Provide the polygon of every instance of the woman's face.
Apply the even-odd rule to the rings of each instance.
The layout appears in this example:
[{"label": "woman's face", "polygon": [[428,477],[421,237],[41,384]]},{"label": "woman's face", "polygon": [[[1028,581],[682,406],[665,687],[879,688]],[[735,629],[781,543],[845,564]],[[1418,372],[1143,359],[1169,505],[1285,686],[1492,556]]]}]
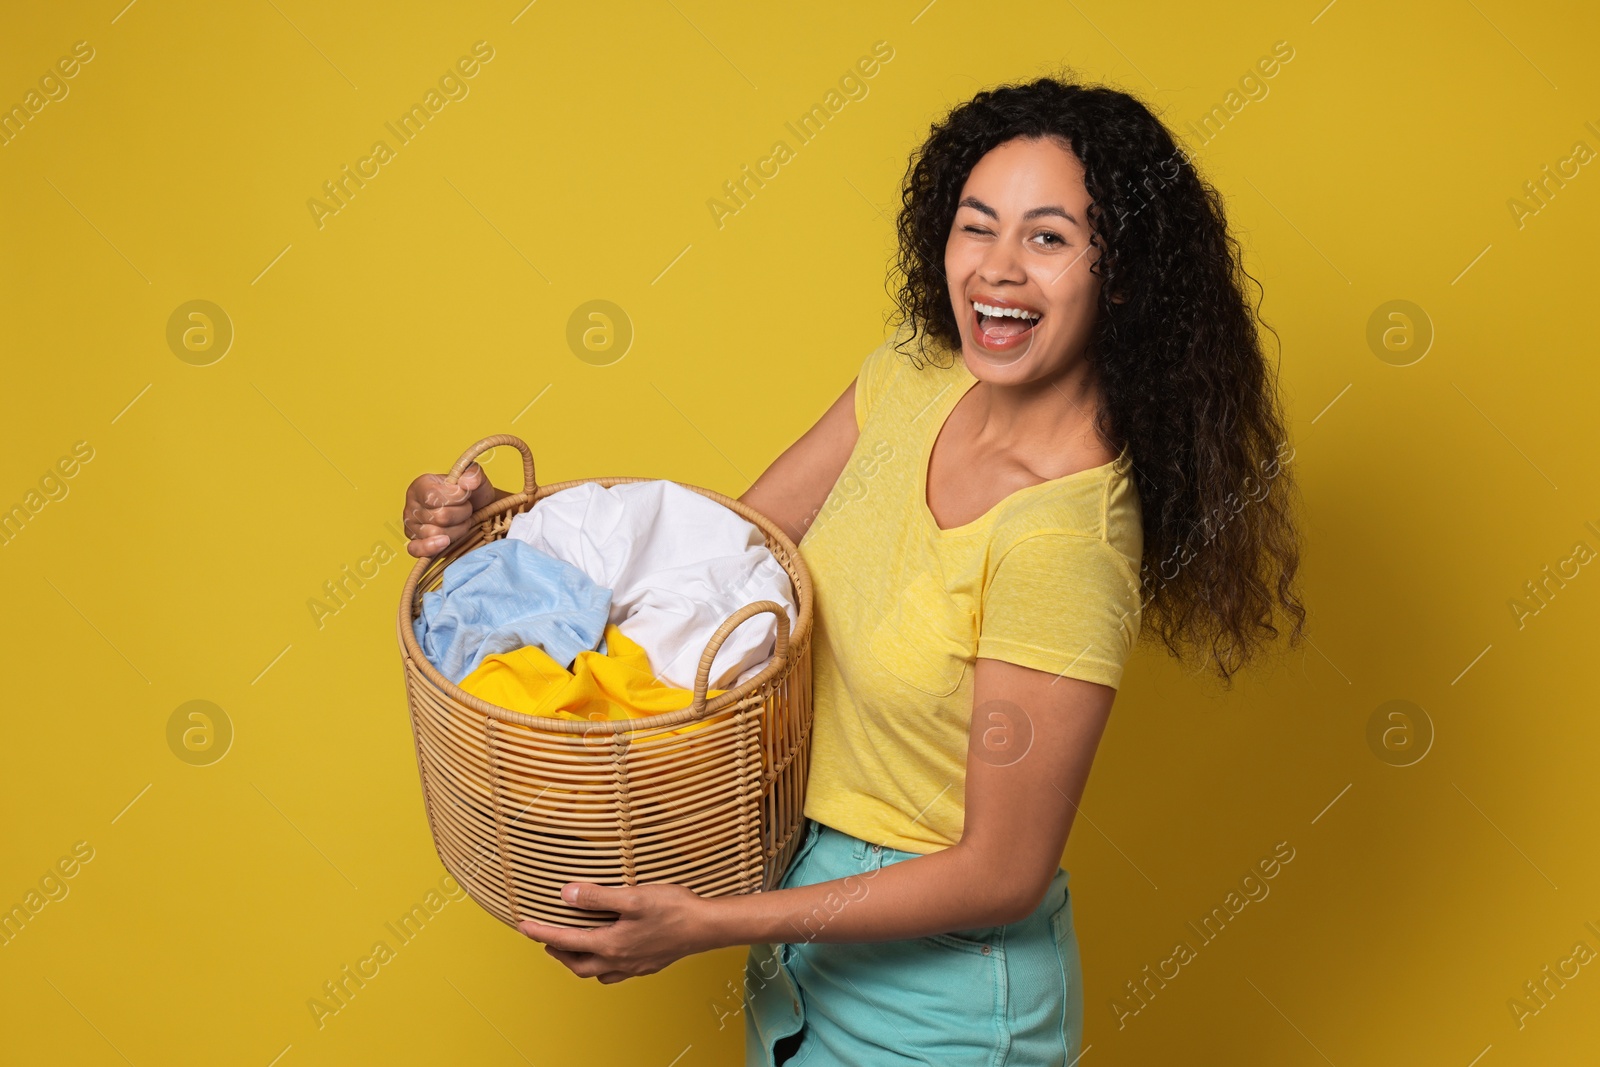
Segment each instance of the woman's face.
[{"label": "woman's face", "polygon": [[945,251],[945,269],[952,303],[969,366],[1016,369],[1004,376],[1007,382],[1033,380],[1051,374],[1081,358],[1091,334],[1102,280],[1089,270],[1099,253],[1089,243],[1087,212],[1091,199],[1084,185],[1082,164],[1068,147],[1052,138],[1017,139],[996,146],[980,159],[965,181]]}]

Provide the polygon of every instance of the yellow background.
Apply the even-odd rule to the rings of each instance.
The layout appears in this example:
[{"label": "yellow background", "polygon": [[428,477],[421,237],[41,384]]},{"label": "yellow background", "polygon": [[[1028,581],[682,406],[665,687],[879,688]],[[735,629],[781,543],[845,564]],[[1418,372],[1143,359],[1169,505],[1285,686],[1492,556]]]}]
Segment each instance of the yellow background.
[{"label": "yellow background", "polygon": [[[1225,14],[1188,4],[805,4],[790,11],[689,0],[627,4],[214,4],[111,1],[12,7],[0,43],[0,102],[15,103],[80,39],[96,54],[0,155],[6,415],[0,426],[0,508],[20,503],[77,440],[95,455],[0,553],[5,594],[2,905],[18,903],[79,840],[95,855],[0,953],[0,1053],[7,1062],[271,1064],[740,1064],[739,949],[710,953],[613,988],[581,981],[470,902],[451,903],[320,1030],[306,1004],[440,879],[424,816],[391,621],[408,560],[393,561],[319,630],[306,603],[390,534],[405,484],[489,432],[514,431],[533,444],[542,481],[613,474],[671,477],[736,495],[825,409],[883,335],[892,209],[907,156],[936,117],[980,87],[1065,63],[1143,95],[1185,136],[1223,195],[1277,332],[1305,521],[1313,646],[1224,695],[1147,646],[1132,659],[1067,855],[1086,976],[1086,1063],[1584,1064],[1600,1044],[1600,964],[1589,964],[1519,1029],[1506,1002],[1600,927],[1592,563],[1519,627],[1510,601],[1596,535],[1594,268],[1600,177],[1587,165],[1519,228],[1506,202],[1581,141],[1600,150],[1590,4],[1235,4]],[[495,58],[321,230],[305,206],[480,39]],[[1281,840],[1297,850],[1271,887],[1120,1029],[1110,1005]],[[637,331],[627,356],[603,368],[577,359],[564,340],[569,314],[593,298],[616,302]],[[191,367],[166,346],[168,316],[193,298],[222,306],[236,337],[219,363]],[[1367,720],[1393,698],[1421,705],[1437,734],[1421,762],[1396,768],[1368,748]],[[1395,298],[1420,305],[1437,334],[1420,362],[1394,367],[1367,347],[1368,316]],[[190,699],[220,705],[236,733],[223,760],[191,767],[167,747],[167,719]],[[810,145],[784,130],[880,39],[895,55]],[[1295,55],[1208,145],[1188,131],[1281,39]],[[781,137],[796,157],[720,230],[706,202]],[[490,472],[511,485],[518,466],[503,449]]]}]

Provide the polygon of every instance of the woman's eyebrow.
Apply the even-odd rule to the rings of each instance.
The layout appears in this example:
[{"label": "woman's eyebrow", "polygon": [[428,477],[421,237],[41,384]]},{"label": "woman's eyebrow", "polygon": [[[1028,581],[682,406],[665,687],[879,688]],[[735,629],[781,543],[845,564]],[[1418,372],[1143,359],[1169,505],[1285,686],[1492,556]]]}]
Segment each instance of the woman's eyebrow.
[{"label": "woman's eyebrow", "polygon": [[[1032,208],[1022,215],[1024,221],[1043,216],[1059,216],[1077,226],[1079,220],[1059,206],[1053,205]],[[975,197],[967,196],[960,201],[958,205],[973,208],[998,221],[998,214],[994,209]]]}]

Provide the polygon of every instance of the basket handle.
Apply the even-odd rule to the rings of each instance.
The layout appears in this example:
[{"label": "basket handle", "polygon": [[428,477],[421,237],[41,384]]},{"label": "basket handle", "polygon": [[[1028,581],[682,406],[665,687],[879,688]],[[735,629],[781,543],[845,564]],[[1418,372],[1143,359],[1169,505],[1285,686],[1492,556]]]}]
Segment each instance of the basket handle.
[{"label": "basket handle", "polygon": [[707,701],[706,695],[710,673],[716,654],[728,636],[740,625],[755,614],[770,612],[777,617],[777,634],[774,654],[766,667],[750,681],[763,680],[782,671],[787,661],[790,632],[790,625],[786,609],[776,601],[762,600],[748,604],[732,613],[711,636],[698,666],[691,705],[696,714],[703,712]]},{"label": "basket handle", "polygon": [[537,488],[534,461],[529,446],[521,438],[508,434],[498,434],[483,438],[468,448],[452,466],[445,477],[448,483],[455,484],[468,467],[487,451],[502,445],[512,445],[522,454],[524,473],[523,494],[531,496]]}]

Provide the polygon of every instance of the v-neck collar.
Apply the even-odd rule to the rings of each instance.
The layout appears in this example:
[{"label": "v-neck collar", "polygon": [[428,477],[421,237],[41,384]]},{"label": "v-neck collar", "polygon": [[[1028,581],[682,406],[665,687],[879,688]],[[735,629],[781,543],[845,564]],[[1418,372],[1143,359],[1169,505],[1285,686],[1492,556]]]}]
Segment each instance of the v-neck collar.
[{"label": "v-neck collar", "polygon": [[[928,530],[936,536],[957,536],[973,532],[985,526],[1005,504],[1025,494],[1030,494],[1089,476],[1100,476],[1120,468],[1129,455],[1126,444],[1115,459],[1106,463],[1020,488],[1002,498],[976,519],[947,529],[940,528],[927,503],[928,474],[934,446],[948,419],[959,402],[980,380],[967,369],[962,357],[957,353],[959,377],[953,381],[932,401],[926,414],[932,414],[933,431],[924,434],[919,454],[916,508]],[[945,394],[954,392],[954,400],[945,400]]]}]

